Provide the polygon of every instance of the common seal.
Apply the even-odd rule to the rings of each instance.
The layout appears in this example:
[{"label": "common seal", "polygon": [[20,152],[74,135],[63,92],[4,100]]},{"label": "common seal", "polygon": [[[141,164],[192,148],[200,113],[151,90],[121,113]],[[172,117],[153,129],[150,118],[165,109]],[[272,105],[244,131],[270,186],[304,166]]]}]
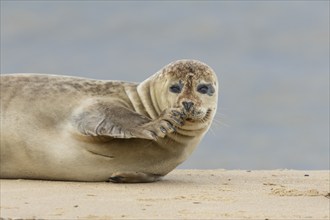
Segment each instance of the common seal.
[{"label": "common seal", "polygon": [[186,159],[193,151],[209,128],[216,112],[218,91],[218,85],[217,78],[214,72],[208,65],[196,60],[179,60],[169,64],[140,84],[127,82],[89,79],[65,76],[34,74],[9,74],[1,76],[1,178],[15,178],[78,181],[144,182],[151,182],[159,179],[171,171]]}]

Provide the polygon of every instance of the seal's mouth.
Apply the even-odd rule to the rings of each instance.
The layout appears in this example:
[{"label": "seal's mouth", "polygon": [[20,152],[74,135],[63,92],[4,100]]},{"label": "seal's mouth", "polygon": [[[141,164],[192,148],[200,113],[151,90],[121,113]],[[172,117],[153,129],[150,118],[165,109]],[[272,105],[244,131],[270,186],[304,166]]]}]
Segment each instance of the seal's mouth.
[{"label": "seal's mouth", "polygon": [[195,109],[189,112],[185,112],[184,110],[184,114],[187,116],[186,121],[193,122],[206,122],[210,119],[211,113],[211,109],[207,109],[206,111],[196,111]]}]

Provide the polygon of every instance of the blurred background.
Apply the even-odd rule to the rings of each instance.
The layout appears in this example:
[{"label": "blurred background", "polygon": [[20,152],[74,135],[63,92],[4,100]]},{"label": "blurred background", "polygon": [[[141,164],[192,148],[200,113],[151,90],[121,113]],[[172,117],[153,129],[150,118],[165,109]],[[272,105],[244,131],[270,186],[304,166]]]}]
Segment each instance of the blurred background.
[{"label": "blurred background", "polygon": [[1,1],[1,73],[37,73],[62,74],[101,79],[112,79],[138,82],[142,81],[170,62],[178,59],[189,58],[201,60],[211,66],[217,73],[220,83],[220,97],[216,122],[193,154],[180,168],[269,169],[329,169],[329,1],[180,1],[122,1]]}]

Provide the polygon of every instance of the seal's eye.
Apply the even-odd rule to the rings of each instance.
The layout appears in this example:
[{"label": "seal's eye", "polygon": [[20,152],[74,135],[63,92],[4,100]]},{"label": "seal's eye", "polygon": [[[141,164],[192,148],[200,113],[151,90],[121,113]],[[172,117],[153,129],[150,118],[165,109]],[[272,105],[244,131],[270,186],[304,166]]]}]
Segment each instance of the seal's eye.
[{"label": "seal's eye", "polygon": [[179,84],[175,84],[175,85],[170,86],[170,88],[169,88],[171,92],[176,93],[180,93],[182,88]]},{"label": "seal's eye", "polygon": [[205,85],[202,85],[198,86],[198,90],[197,88],[198,92],[199,92],[203,94],[209,93],[208,92],[209,88]]},{"label": "seal's eye", "polygon": [[214,91],[214,89],[212,85],[210,84],[200,84],[199,86],[198,84],[197,90],[199,93],[204,94],[213,95]]}]

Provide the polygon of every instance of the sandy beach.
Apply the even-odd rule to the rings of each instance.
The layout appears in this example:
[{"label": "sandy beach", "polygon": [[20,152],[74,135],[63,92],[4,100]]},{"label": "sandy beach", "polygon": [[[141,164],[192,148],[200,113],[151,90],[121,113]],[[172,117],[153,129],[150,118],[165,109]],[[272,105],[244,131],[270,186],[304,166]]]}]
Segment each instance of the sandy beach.
[{"label": "sandy beach", "polygon": [[238,170],[175,170],[168,175],[160,182],[145,184],[124,184],[102,183],[37,181],[33,180],[1,180],[1,219],[7,219],[246,219],[329,219],[330,202],[329,195],[329,171],[307,171],[285,170],[256,171]]}]

